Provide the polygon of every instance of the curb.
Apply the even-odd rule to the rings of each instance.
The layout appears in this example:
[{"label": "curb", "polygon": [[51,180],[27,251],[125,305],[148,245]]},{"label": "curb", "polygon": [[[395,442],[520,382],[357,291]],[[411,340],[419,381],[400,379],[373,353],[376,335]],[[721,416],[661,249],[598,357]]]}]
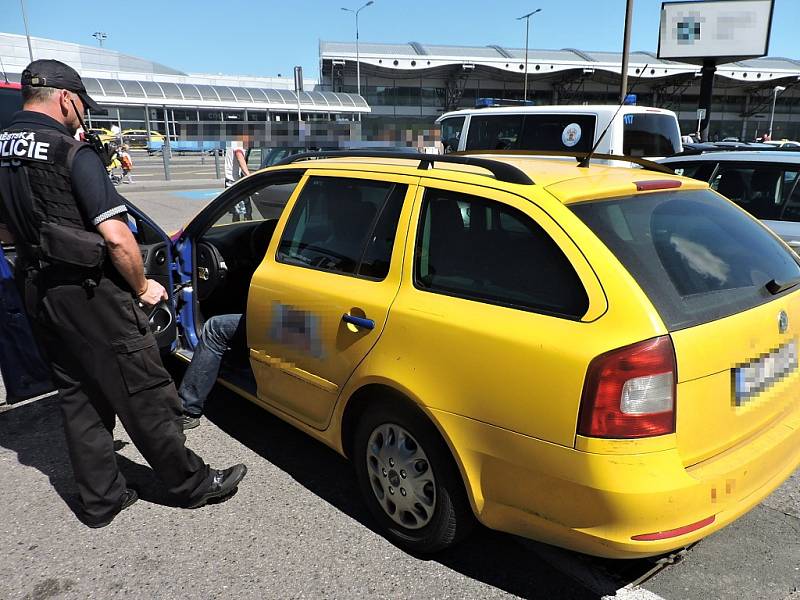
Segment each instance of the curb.
[{"label": "curb", "polygon": [[220,192],[224,189],[224,179],[186,179],[184,180],[158,181],[127,184],[120,184],[115,186],[118,192],[123,195],[130,193],[158,191],[200,189],[218,188]]}]

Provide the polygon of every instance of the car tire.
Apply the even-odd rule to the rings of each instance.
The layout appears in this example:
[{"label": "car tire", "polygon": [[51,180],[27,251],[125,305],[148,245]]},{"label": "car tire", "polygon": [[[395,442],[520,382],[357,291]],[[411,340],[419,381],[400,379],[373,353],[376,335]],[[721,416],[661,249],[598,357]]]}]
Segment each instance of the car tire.
[{"label": "car tire", "polygon": [[[419,412],[399,404],[382,404],[367,409],[360,419],[355,433],[353,459],[359,486],[368,508],[390,541],[410,552],[428,554],[444,549],[463,539],[473,528],[475,520],[465,492],[461,477],[448,448],[433,425]],[[418,477],[409,477],[412,468],[416,471]]]}]

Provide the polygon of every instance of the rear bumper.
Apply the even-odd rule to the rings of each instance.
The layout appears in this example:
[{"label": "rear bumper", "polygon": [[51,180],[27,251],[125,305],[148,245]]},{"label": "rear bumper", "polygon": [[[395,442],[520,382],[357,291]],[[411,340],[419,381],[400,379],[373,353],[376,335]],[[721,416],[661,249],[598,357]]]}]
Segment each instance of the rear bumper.
[{"label": "rear bumper", "polygon": [[[796,401],[784,414],[756,437],[714,458],[686,469],[676,448],[636,454],[596,454],[555,445],[449,413],[433,411],[452,446],[456,450],[477,518],[486,526],[593,555],[615,558],[645,557],[672,551],[706,537],[749,511],[777,487],[800,465],[800,401]],[[634,536],[676,530],[707,520],[712,516],[714,521],[686,533],[652,541],[633,540]]]}]

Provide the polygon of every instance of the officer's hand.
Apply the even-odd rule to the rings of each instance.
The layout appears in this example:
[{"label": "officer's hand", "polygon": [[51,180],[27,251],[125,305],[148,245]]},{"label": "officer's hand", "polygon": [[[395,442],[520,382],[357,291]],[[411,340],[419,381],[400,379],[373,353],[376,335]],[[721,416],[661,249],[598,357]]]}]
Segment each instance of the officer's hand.
[{"label": "officer's hand", "polygon": [[168,299],[168,295],[164,287],[156,281],[151,279],[146,279],[147,285],[144,293],[141,294],[138,298],[139,301],[146,306],[154,306],[160,302]]}]

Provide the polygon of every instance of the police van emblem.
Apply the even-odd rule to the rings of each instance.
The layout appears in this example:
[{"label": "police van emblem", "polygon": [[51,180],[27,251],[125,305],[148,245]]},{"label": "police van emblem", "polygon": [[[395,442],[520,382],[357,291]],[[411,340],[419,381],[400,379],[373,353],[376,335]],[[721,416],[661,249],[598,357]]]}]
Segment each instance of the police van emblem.
[{"label": "police van emblem", "polygon": [[778,316],[778,323],[779,333],[783,334],[787,331],[789,323],[788,316],[785,310],[781,310]]}]

